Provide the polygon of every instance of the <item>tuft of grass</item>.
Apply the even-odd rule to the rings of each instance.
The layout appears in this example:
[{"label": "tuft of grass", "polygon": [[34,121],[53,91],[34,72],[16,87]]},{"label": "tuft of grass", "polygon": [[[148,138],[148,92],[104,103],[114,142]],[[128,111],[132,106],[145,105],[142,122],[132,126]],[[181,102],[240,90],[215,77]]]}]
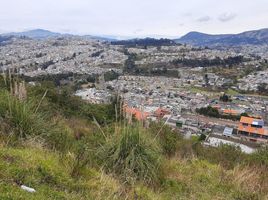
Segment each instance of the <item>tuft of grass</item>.
[{"label": "tuft of grass", "polygon": [[25,138],[29,136],[41,135],[42,134],[46,133],[46,131],[48,131],[45,120],[44,119],[44,115],[41,113],[35,113],[34,110],[34,106],[31,102],[21,101],[19,100],[15,97],[11,95],[6,91],[0,91],[0,116],[2,123],[6,123],[7,124],[12,128],[8,134],[13,133],[16,137],[21,138]]},{"label": "tuft of grass", "polygon": [[135,183],[139,181],[150,184],[155,183],[159,180],[159,176],[161,173],[160,167],[161,157],[161,152],[157,142],[152,139],[139,125],[130,126],[130,125],[126,128],[120,128],[118,133],[107,138],[106,143],[99,150],[99,155],[103,163],[104,168],[107,172],[114,173],[126,182],[129,183]]}]

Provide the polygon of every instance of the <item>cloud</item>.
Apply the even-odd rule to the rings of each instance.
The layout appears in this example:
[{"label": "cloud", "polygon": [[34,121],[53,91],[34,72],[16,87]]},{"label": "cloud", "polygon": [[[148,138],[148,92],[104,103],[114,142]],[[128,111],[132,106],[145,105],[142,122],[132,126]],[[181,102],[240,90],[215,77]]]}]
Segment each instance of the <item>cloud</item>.
[{"label": "cloud", "polygon": [[234,19],[237,15],[234,13],[224,13],[222,14],[218,17],[219,21],[224,22],[230,21]]},{"label": "cloud", "polygon": [[133,31],[134,34],[138,34],[144,31],[143,29],[137,29]]},{"label": "cloud", "polygon": [[204,16],[199,18],[195,21],[202,22],[207,22],[211,20],[211,17],[207,16]]}]

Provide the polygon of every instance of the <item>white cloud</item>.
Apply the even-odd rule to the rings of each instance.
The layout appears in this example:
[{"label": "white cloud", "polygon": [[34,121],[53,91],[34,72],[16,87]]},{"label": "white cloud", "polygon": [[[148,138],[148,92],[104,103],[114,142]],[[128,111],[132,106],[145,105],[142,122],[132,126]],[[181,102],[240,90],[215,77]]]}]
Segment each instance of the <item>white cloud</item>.
[{"label": "white cloud", "polygon": [[207,16],[203,16],[199,18],[195,21],[202,22],[207,22],[211,20],[211,17]]},{"label": "white cloud", "polygon": [[225,13],[221,14],[218,18],[221,22],[225,22],[233,20],[235,18],[236,18],[237,15],[234,13]]}]

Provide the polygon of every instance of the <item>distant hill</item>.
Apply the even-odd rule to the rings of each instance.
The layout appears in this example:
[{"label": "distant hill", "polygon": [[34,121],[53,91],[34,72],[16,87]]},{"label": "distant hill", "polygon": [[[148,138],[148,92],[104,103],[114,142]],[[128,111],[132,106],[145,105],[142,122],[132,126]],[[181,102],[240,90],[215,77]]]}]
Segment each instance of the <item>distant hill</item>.
[{"label": "distant hill", "polygon": [[47,31],[49,30],[39,29],[35,29],[33,30],[22,32],[13,32],[0,35],[2,37],[8,37],[12,36],[19,37],[26,37],[34,39],[45,39],[53,37],[61,37],[68,36],[77,37],[81,37],[87,39],[91,39],[107,41],[116,41],[115,39],[109,38],[104,37],[87,35],[81,36],[69,34],[64,34],[55,32]]},{"label": "distant hill", "polygon": [[85,35],[80,37],[87,39],[92,39],[97,40],[106,41],[110,42],[117,41],[116,39],[112,38],[105,37],[99,36]]},{"label": "distant hill", "polygon": [[180,38],[175,40],[176,42],[190,44],[198,46],[229,46],[250,45],[257,45],[268,44],[268,27],[267,29],[263,29],[259,30],[249,31],[238,34],[224,34],[214,35],[197,32],[191,32]]},{"label": "distant hill", "polygon": [[62,35],[63,34],[52,32],[47,30],[41,29],[36,29],[32,30],[23,32],[15,32],[4,34],[2,35],[9,36],[23,37],[23,36],[35,39],[43,39],[51,37],[57,37]]},{"label": "distant hill", "polygon": [[0,34],[0,44],[1,44],[10,40],[11,38],[12,40],[12,36],[1,36]]},{"label": "distant hill", "polygon": [[111,42],[111,44],[116,45],[136,46],[165,46],[174,45],[177,43],[174,41],[169,39],[165,39],[161,38],[162,39],[147,38],[143,38],[145,39],[139,39],[123,40]]}]

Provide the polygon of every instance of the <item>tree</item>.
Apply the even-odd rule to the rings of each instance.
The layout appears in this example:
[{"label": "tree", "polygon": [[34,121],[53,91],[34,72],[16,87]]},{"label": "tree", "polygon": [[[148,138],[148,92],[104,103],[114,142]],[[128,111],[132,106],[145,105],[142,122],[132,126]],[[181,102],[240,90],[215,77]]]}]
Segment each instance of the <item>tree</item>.
[{"label": "tree", "polygon": [[258,92],[261,94],[268,94],[268,85],[265,83],[261,83],[258,87]]},{"label": "tree", "polygon": [[229,96],[225,94],[222,94],[224,95],[220,96],[220,101],[226,102],[230,101]]}]

